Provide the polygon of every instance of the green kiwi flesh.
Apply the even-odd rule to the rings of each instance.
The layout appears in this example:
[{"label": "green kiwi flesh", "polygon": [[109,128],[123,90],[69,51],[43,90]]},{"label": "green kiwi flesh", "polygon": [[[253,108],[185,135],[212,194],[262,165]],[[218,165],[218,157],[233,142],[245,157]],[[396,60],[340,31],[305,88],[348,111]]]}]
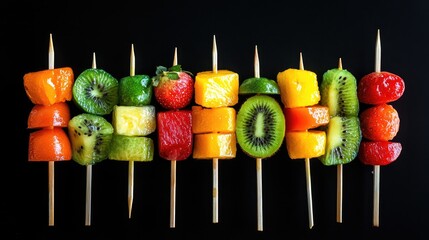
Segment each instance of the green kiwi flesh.
[{"label": "green kiwi flesh", "polygon": [[262,78],[249,78],[244,80],[241,84],[239,88],[239,94],[280,94],[280,91],[278,85],[276,81],[261,77]]},{"label": "green kiwi flesh", "polygon": [[266,158],[275,154],[282,144],[285,134],[285,118],[281,107],[277,101],[274,98],[267,95],[256,95],[248,98],[242,105],[237,113],[236,126],[236,132],[237,142],[245,153],[250,156],[256,158]]},{"label": "green kiwi flesh", "polygon": [[118,80],[111,75],[105,71],[101,69],[87,69],[80,74],[76,79],[72,91],[73,95],[73,99],[77,106],[81,109],[87,113],[90,113],[98,115],[104,115],[109,114],[113,111],[113,106],[118,103]]},{"label": "green kiwi flesh", "polygon": [[112,160],[135,161],[152,161],[154,154],[154,143],[152,139],[147,137],[135,136],[129,136],[114,134],[112,140],[108,158]]},{"label": "green kiwi flesh", "polygon": [[82,165],[92,165],[106,159],[108,155],[114,129],[112,125],[103,117],[98,115],[86,113],[82,113],[75,116],[69,121],[68,128],[69,135],[72,147],[72,159]]},{"label": "green kiwi flesh", "polygon": [[327,106],[329,108],[330,116],[358,116],[359,110],[359,101],[357,95],[357,87],[356,78],[348,71],[344,69],[332,69],[327,71],[323,74],[323,78],[320,89],[321,93],[321,105]]},{"label": "green kiwi flesh", "polygon": [[136,75],[132,76],[129,76],[119,79],[119,105],[128,106],[141,106],[150,105],[153,93],[153,87],[151,77],[147,75]]},{"label": "green kiwi flesh", "polygon": [[328,166],[332,165],[345,164],[350,162],[355,159],[358,153],[360,144],[362,137],[360,126],[360,122],[358,117],[346,117],[336,116],[331,118],[329,124],[326,126],[324,126],[326,131],[326,147],[325,154],[319,157],[319,159],[323,164]]}]

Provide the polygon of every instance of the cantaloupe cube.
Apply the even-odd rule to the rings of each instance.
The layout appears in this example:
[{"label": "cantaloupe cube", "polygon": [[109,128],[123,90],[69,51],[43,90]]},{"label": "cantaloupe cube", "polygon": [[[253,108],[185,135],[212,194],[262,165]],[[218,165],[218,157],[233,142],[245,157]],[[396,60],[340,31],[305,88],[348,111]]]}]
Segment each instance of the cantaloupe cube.
[{"label": "cantaloupe cube", "polygon": [[317,104],[320,100],[320,94],[318,85],[317,76],[314,72],[290,68],[282,72],[279,72],[277,76],[277,80],[280,90],[281,98],[282,102],[286,108],[291,108],[309,106]]},{"label": "cantaloupe cube", "polygon": [[227,70],[218,70],[217,73],[210,71],[206,71],[197,73],[194,86],[195,90],[195,102],[199,105],[209,108],[232,106],[238,102],[239,76],[237,73]]},{"label": "cantaloupe cube", "polygon": [[114,106],[112,117],[112,124],[114,128],[116,134],[130,136],[146,136],[155,131],[156,127],[156,123],[155,108],[153,105],[147,105],[145,106]]},{"label": "cantaloupe cube", "polygon": [[230,133],[235,131],[236,121],[236,112],[234,108],[230,107],[208,108],[204,108],[200,106],[192,106],[192,131],[194,134],[205,133]]},{"label": "cantaloupe cube", "polygon": [[215,158],[222,159],[230,159],[236,157],[236,138],[235,133],[207,133],[203,134],[198,134],[194,135],[194,140],[193,159],[211,159]]},{"label": "cantaloupe cube", "polygon": [[314,130],[310,130],[308,131],[296,131],[286,132],[285,138],[286,142],[287,151],[290,158],[294,159],[313,158],[321,156],[325,153],[326,138],[326,134],[324,131]]}]

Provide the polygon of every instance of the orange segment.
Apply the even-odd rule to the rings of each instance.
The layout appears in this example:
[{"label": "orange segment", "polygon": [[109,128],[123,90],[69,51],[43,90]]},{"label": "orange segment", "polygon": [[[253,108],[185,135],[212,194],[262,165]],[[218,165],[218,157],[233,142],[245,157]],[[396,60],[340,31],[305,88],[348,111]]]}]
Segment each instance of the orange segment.
[{"label": "orange segment", "polygon": [[28,129],[38,128],[67,127],[70,119],[70,110],[68,104],[64,102],[60,102],[48,106],[44,105],[34,105],[29,115],[28,120]]},{"label": "orange segment", "polygon": [[328,124],[330,119],[328,107],[323,106],[319,105],[313,105],[315,106],[306,107],[288,108],[284,108],[284,112],[286,121],[286,131],[303,131],[314,128],[324,125]]},{"label": "orange segment", "polygon": [[56,127],[51,129],[43,129],[30,133],[29,142],[28,161],[58,161],[71,160],[72,156],[71,144],[67,134],[62,128]]},{"label": "orange segment", "polygon": [[197,134],[194,136],[194,140],[193,159],[211,159],[215,158],[224,159],[230,159],[236,157],[236,138],[235,133],[209,133],[205,134]]},{"label": "orange segment", "polygon": [[213,132],[211,133],[221,132],[226,133],[230,133],[235,131],[236,119],[236,112],[234,108],[230,107],[208,108],[204,108],[200,106],[192,106],[192,132],[195,134]]},{"label": "orange segment", "polygon": [[277,80],[280,90],[282,103],[288,108],[293,108],[297,107],[310,106],[317,104],[320,100],[320,96],[317,79],[317,75],[313,72],[309,71],[290,68],[282,72],[279,72],[277,76]]},{"label": "orange segment", "polygon": [[65,68],[60,68],[44,70],[35,72],[31,72],[24,75],[24,87],[27,95],[33,104],[47,105],[51,105],[55,103],[60,102],[70,101],[72,98],[72,87],[74,80],[74,75],[72,69],[68,67],[63,67]]},{"label": "orange segment", "polygon": [[238,102],[239,78],[238,74],[228,70],[218,70],[217,73],[210,71],[200,72],[196,74],[194,87],[195,89],[195,102],[199,105],[209,108],[232,106]]},{"label": "orange segment", "polygon": [[326,135],[324,131],[312,130],[307,131],[299,131],[287,132],[285,137],[286,141],[286,145],[289,157],[292,159],[298,159],[319,157],[325,153]]}]

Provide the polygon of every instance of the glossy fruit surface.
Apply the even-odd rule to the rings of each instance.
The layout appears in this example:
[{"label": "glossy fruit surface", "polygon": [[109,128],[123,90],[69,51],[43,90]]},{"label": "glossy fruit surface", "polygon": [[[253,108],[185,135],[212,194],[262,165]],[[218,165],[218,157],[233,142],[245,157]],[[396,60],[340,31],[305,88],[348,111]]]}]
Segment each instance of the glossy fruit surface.
[{"label": "glossy fruit surface", "polygon": [[28,161],[55,161],[72,160],[72,153],[71,144],[67,134],[62,128],[56,128],[49,129],[43,129],[30,133],[29,140]]},{"label": "glossy fruit surface", "polygon": [[304,131],[309,129],[316,128],[320,126],[328,124],[330,119],[328,107],[323,106],[319,105],[316,105],[307,107],[287,108],[283,109],[286,121],[286,131]]},{"label": "glossy fruit surface", "polygon": [[64,68],[49,69],[35,72],[31,72],[24,75],[24,87],[27,95],[33,104],[47,105],[51,105],[55,103],[60,102],[70,101],[72,98],[72,88],[74,81],[74,75],[72,69],[69,67],[62,67]]},{"label": "glossy fruit surface", "polygon": [[285,107],[290,108],[298,107],[309,106],[317,104],[320,100],[320,96],[318,84],[317,79],[317,75],[313,72],[306,70],[302,70],[290,68],[282,72],[279,72],[277,76],[277,81],[280,89],[281,99]]},{"label": "glossy fruit surface", "polygon": [[294,159],[313,158],[321,156],[325,153],[326,138],[326,134],[324,131],[312,130],[307,131],[300,131],[286,132],[285,138],[286,142],[287,151],[290,159]]},{"label": "glossy fruit surface", "polygon": [[68,123],[70,119],[70,110],[68,104],[65,102],[61,102],[50,105],[34,105],[30,113],[28,118],[27,125],[29,129],[38,128],[66,127],[67,127]]},{"label": "glossy fruit surface", "polygon": [[363,137],[369,140],[376,141],[385,141],[392,140],[397,134],[399,130],[400,122],[398,112],[394,109],[392,105],[386,104],[379,104],[381,105],[376,105],[362,111],[360,115],[360,121],[362,133]]},{"label": "glossy fruit surface", "polygon": [[210,160],[214,158],[223,159],[231,159],[235,157],[237,148],[236,137],[235,133],[207,133],[203,134],[198,134],[194,135],[194,140],[193,159],[208,159]]},{"label": "glossy fruit surface", "polygon": [[153,92],[152,79],[147,75],[136,75],[132,76],[128,76],[120,79],[118,88],[119,94],[119,100],[118,104],[125,106],[141,106],[148,105],[151,103]]},{"label": "glossy fruit surface", "polygon": [[195,82],[195,103],[204,107],[208,108],[223,107],[232,106],[238,103],[239,77],[237,73],[227,70],[219,70],[215,73],[211,71],[200,72],[196,75]]},{"label": "glossy fruit surface", "polygon": [[156,119],[155,106],[151,105],[145,106],[114,106],[112,116],[112,124],[115,130],[115,134],[130,136],[146,136],[155,131],[156,129]]},{"label": "glossy fruit surface", "polygon": [[382,72],[373,72],[368,74],[361,78],[358,84],[358,97],[360,102],[367,104],[379,104],[392,102],[398,99],[403,95],[405,88],[405,84],[402,78],[395,74],[388,72],[384,71]]},{"label": "glossy fruit surface", "polygon": [[159,156],[167,160],[184,160],[188,158],[192,153],[193,145],[192,122],[192,114],[191,110],[169,110],[171,111],[159,112],[157,114],[158,144],[158,148]]},{"label": "glossy fruit surface", "polygon": [[256,78],[249,78],[244,80],[241,84],[239,88],[239,94],[280,94],[280,90],[276,81],[262,77],[258,78],[254,77]]},{"label": "glossy fruit surface", "polygon": [[197,106],[192,106],[192,132],[195,134],[203,133],[216,132],[227,133],[234,132],[236,127],[236,112],[234,108],[230,107],[209,108],[205,108],[195,105]]},{"label": "glossy fruit surface", "polygon": [[154,144],[152,139],[148,137],[136,136],[127,136],[123,135],[113,134],[112,140],[110,146],[110,150],[108,156],[108,158],[112,160],[129,161],[152,161],[154,156]]},{"label": "glossy fruit surface", "polygon": [[168,110],[175,109],[180,109],[185,107],[190,104],[193,97],[194,91],[194,81],[190,73],[186,72],[181,69],[180,65],[176,65],[168,69],[162,66],[158,66],[156,73],[157,75],[153,78],[154,94],[157,101],[163,108]]},{"label": "glossy fruit surface", "polygon": [[359,160],[363,163],[367,165],[387,165],[395,161],[399,156],[402,150],[402,146],[400,142],[380,141],[362,141],[360,147],[358,155]]}]

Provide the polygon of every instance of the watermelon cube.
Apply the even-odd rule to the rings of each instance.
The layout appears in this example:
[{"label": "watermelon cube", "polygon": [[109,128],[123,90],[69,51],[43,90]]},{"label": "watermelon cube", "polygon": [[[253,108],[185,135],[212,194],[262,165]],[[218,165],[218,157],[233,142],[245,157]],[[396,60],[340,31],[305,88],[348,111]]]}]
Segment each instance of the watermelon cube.
[{"label": "watermelon cube", "polygon": [[191,155],[193,147],[192,122],[192,110],[168,110],[170,111],[158,112],[157,115],[158,149],[160,157],[161,157],[167,160],[185,160]]}]

